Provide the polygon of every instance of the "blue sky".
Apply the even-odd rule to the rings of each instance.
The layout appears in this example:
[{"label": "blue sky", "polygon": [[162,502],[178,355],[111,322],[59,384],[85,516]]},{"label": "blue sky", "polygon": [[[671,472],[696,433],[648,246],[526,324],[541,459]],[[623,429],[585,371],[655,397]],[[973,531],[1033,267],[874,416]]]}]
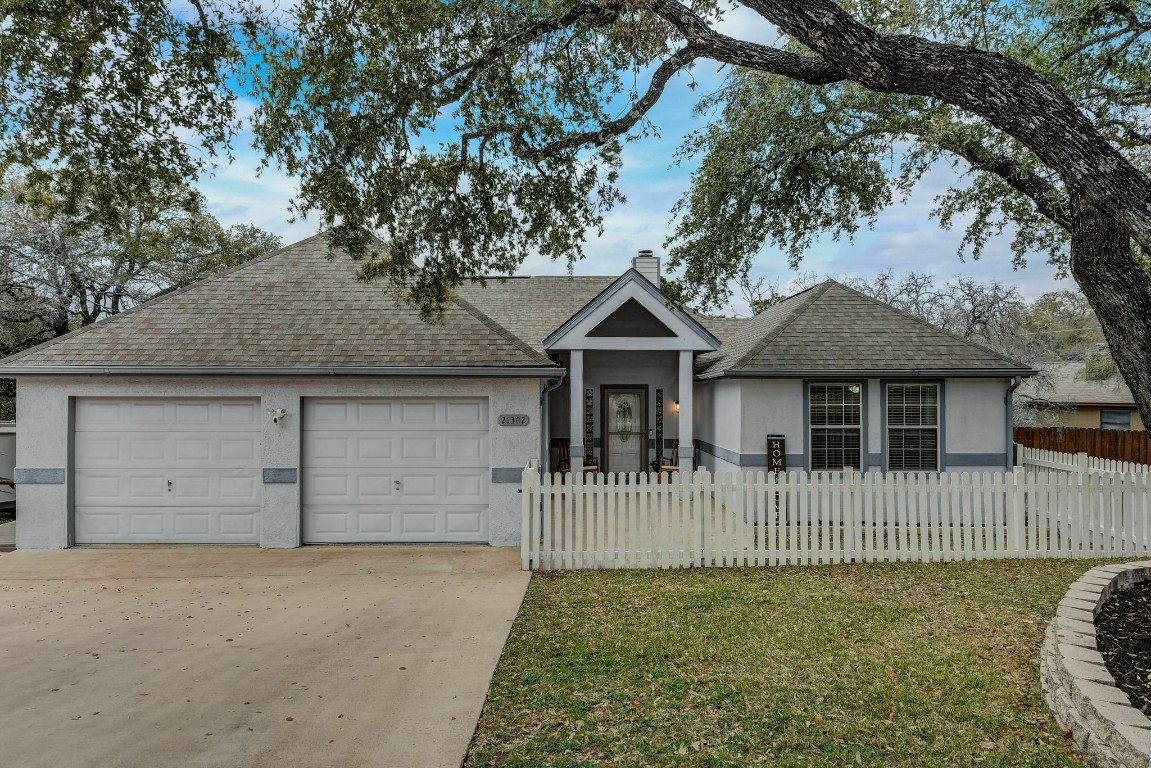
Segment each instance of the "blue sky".
[{"label": "blue sky", "polygon": [[[906,204],[896,204],[881,214],[874,229],[862,228],[853,241],[819,238],[805,256],[799,271],[834,276],[872,276],[885,269],[930,271],[943,280],[957,275],[980,280],[998,279],[1017,288],[1029,300],[1048,290],[1075,287],[1071,280],[1056,280],[1055,269],[1038,256],[1024,270],[1014,271],[1007,236],[990,242],[980,261],[961,261],[957,254],[962,226],[945,231],[929,215],[935,196],[963,179],[950,165],[941,163],[925,177]],[[671,228],[670,209],[690,185],[690,168],[673,166],[670,158],[684,136],[703,122],[691,112],[698,96],[721,81],[715,65],[705,62],[692,73],[701,88],[688,89],[689,76],[679,75],[650,116],[662,135],[630,143],[625,149],[621,185],[628,202],[607,214],[603,236],[590,232],[585,249],[587,258],[575,266],[575,274],[619,274],[630,265],[630,259],[640,248],[650,248],[660,255]],[[287,244],[315,233],[317,226],[312,220],[290,221],[288,205],[296,189],[294,180],[274,168],[259,173],[260,156],[250,148],[251,136],[246,132],[237,137],[235,161],[199,183],[213,213],[225,224],[250,223],[280,235]],[[757,261],[754,275],[785,285],[797,276],[782,253],[766,248]],[[742,38],[772,42],[773,31],[747,10],[728,16],[723,26]],[[567,264],[535,256],[521,267],[522,274],[566,274]],[[731,308],[742,315],[747,308],[737,294]]]}]

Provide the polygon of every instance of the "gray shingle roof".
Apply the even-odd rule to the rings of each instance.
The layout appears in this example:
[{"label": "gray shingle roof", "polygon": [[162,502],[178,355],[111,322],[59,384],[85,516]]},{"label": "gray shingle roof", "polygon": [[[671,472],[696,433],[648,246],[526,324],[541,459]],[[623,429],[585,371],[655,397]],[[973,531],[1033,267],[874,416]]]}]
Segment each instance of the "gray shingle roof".
[{"label": "gray shingle roof", "polygon": [[830,280],[778,303],[756,316],[728,338],[719,352],[701,356],[696,371],[709,374],[841,371],[851,370],[889,373],[931,371],[985,371],[991,374],[1031,373],[1031,368],[982,346],[935,328],[926,322]]},{"label": "gray shingle roof", "polygon": [[74,366],[366,367],[453,366],[510,367],[552,365],[551,361],[478,309],[465,304],[447,306],[442,326],[422,323],[416,310],[396,301],[383,284],[365,284],[355,279],[356,267],[343,253],[330,258],[326,237],[317,235],[210,279],[198,283],[3,361],[10,368],[65,365]]},{"label": "gray shingle roof", "polygon": [[[366,284],[356,280],[356,266],[342,253],[330,258],[326,237],[318,235],[0,362],[11,372],[42,367],[82,366],[266,368],[515,367],[554,366],[543,348],[543,340],[618,278],[610,276],[540,277],[492,279],[460,286],[457,301],[447,305],[442,326],[422,323],[416,310],[394,299],[384,284]],[[691,315],[724,343],[718,351],[698,356],[697,371],[705,374],[864,370],[905,371],[970,369],[1001,373],[1028,371],[1026,366],[947,333],[831,280],[782,301],[749,320]]]},{"label": "gray shingle roof", "polygon": [[542,355],[544,339],[618,278],[611,276],[541,276],[533,277],[489,278],[483,286],[479,281],[468,282],[456,291],[459,297],[485,314],[498,318],[500,323]]},{"label": "gray shingle roof", "polygon": [[1130,390],[1119,374],[1105,380],[1089,380],[1084,375],[1086,365],[1082,362],[1064,362],[1060,363],[1039,363],[1035,366],[1040,372],[1040,376],[1023,384],[1018,391],[1021,396],[1054,403],[1082,405],[1122,405],[1134,407],[1134,399]]}]

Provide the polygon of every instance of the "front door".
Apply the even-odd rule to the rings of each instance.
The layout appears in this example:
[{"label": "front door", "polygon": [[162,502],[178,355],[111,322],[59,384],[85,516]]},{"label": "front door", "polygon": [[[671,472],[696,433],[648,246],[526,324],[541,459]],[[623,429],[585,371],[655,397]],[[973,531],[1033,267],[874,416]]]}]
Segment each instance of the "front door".
[{"label": "front door", "polygon": [[603,402],[605,409],[605,471],[619,473],[646,471],[646,390],[642,388],[605,388]]}]

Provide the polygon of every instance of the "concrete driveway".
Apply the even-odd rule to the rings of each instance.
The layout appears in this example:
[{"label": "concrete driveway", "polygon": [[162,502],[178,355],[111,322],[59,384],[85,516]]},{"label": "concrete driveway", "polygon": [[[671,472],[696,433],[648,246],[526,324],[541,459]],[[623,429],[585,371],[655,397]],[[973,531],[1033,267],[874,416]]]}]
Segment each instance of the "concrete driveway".
[{"label": "concrete driveway", "polygon": [[493,672],[529,579],[518,568],[518,551],[483,547],[395,546],[391,547],[318,547],[290,550],[207,547],[17,551],[0,558],[0,764],[25,768],[201,766],[307,768],[459,766],[465,754]]}]

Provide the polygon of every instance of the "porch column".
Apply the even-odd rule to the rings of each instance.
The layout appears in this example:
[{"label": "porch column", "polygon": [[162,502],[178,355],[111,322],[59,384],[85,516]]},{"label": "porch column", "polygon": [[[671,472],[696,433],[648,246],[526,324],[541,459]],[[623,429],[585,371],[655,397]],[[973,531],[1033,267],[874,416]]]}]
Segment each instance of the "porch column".
[{"label": "porch column", "polygon": [[694,353],[689,350],[679,351],[679,361],[678,384],[679,402],[678,429],[680,472],[689,476],[693,470],[693,456],[694,452],[693,437],[693,367]]},{"label": "porch column", "polygon": [[570,360],[568,373],[570,410],[570,453],[572,465],[572,469],[577,471],[583,464],[585,455],[583,419],[584,395],[583,350],[575,349],[570,352]]}]

